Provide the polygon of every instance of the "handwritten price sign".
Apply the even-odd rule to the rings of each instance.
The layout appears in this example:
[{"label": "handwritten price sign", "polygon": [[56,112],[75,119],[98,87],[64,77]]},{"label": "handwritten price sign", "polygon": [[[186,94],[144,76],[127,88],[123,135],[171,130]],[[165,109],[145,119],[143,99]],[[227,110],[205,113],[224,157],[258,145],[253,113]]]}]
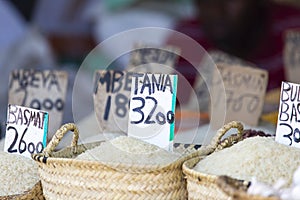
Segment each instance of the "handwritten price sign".
[{"label": "handwritten price sign", "polygon": [[[259,118],[261,114],[264,102],[264,98],[266,90],[268,79],[268,75],[267,71],[255,68],[237,65],[233,65],[219,64],[218,69],[215,73],[220,73],[222,79],[220,79],[215,75],[213,76],[212,103],[215,109],[218,109],[218,105],[225,104],[226,102],[226,110],[221,110],[218,112],[226,112],[225,123],[230,121],[237,120],[242,121],[247,124],[253,126],[257,125]],[[219,96],[220,92],[223,88],[225,89],[226,99],[222,101]],[[214,118],[213,122],[214,121],[223,120]]]},{"label": "handwritten price sign", "polygon": [[40,110],[44,110],[49,113],[50,117],[49,133],[54,134],[61,125],[65,103],[65,99],[67,90],[68,76],[67,72],[64,71],[48,70],[18,69],[20,70],[15,70],[10,74],[9,87],[9,104],[19,105],[28,107]]},{"label": "handwritten price sign", "polygon": [[30,157],[32,153],[41,153],[46,145],[48,126],[48,113],[44,111],[29,108],[15,105],[8,105],[7,120],[5,142],[4,147],[4,151],[9,153],[13,153],[23,155],[27,157]]},{"label": "handwritten price sign", "polygon": [[97,70],[94,75],[94,92],[93,97],[94,101],[94,105],[97,119],[101,127],[104,132],[117,133],[127,133],[128,119],[129,101],[131,89],[132,76],[133,72],[129,72],[114,70]]},{"label": "handwritten price sign", "polygon": [[280,101],[278,119],[275,140],[280,143],[300,148],[300,124],[299,126],[300,118],[300,85],[298,84],[287,82],[282,82],[281,89]]},{"label": "handwritten price sign", "polygon": [[133,74],[129,114],[128,131],[128,136],[136,137],[148,142],[170,150],[174,137],[175,110],[177,83],[177,75],[159,74],[145,74],[137,73]]}]

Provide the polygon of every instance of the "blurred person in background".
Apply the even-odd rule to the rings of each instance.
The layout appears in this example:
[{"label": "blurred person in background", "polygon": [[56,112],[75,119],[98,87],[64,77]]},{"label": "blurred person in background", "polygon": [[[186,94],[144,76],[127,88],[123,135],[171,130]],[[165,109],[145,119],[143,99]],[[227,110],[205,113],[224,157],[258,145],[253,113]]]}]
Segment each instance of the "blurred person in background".
[{"label": "blurred person in background", "polygon": [[[60,62],[77,61],[80,63],[91,50],[106,39],[115,35],[121,32],[130,30],[135,28],[150,27],[174,28],[176,21],[189,13],[190,8],[190,4],[182,0],[169,0],[165,1],[153,0],[98,0],[40,0],[36,2],[32,21],[49,40]],[[139,36],[133,35],[121,44],[112,45],[103,52],[104,55],[109,57],[114,54],[116,48],[120,45],[131,43],[139,42]],[[162,41],[164,37],[158,34],[156,37],[158,41]],[[126,60],[121,63],[123,69],[127,65]]]},{"label": "blurred person in background", "polygon": [[26,9],[22,10],[19,8],[23,7],[16,1],[4,1],[0,1],[0,67],[1,73],[0,86],[1,84],[0,93],[0,127],[1,125],[0,139],[4,136],[5,130],[6,115],[8,102],[8,85],[10,72],[15,69],[24,68],[36,68],[41,69],[52,68],[55,62],[53,57],[53,53],[46,38],[34,27],[30,23],[31,12],[34,4],[34,1],[29,1]]},{"label": "blurred person in background", "polygon": [[[45,35],[54,51],[58,63],[73,63],[78,65],[82,62],[84,58],[96,45],[92,32],[92,23],[88,15],[88,11],[90,6],[95,0],[66,0],[62,1],[58,0],[38,0],[36,3],[32,19],[32,23],[39,28],[40,31]],[[74,66],[77,68],[80,66]]]},{"label": "blurred person in background", "polygon": [[[284,37],[285,31],[291,28],[300,28],[300,10],[294,6],[282,5],[272,1],[266,0],[195,0],[194,4],[197,9],[196,15],[192,18],[182,21],[177,24],[175,29],[190,36],[200,44],[206,51],[219,50],[251,62],[263,69],[269,71],[269,77],[268,90],[281,87],[281,81],[285,80],[283,61]],[[188,80],[188,84],[193,85],[197,73],[196,69],[184,59],[180,59],[177,70]],[[188,52],[189,49],[180,38],[171,37],[168,42],[183,47],[182,51]],[[188,96],[184,84],[178,87],[178,95]]]}]

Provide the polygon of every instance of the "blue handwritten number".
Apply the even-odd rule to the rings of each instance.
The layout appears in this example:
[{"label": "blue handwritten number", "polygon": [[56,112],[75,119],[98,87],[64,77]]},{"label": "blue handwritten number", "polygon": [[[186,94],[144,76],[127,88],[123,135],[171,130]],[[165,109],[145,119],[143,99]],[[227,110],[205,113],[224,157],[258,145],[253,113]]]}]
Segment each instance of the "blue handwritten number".
[{"label": "blue handwritten number", "polygon": [[[37,153],[41,153],[43,150],[44,149],[43,144],[42,142],[38,142],[36,147],[36,151]],[[39,149],[39,147],[40,147],[40,148]]]},{"label": "blue handwritten number", "polygon": [[35,150],[35,146],[31,141],[28,145],[28,152],[32,154],[32,152],[33,154]]},{"label": "blue handwritten number", "polygon": [[244,104],[246,103],[247,108],[246,108],[249,113],[252,113],[256,111],[259,104],[259,100],[258,96],[250,94],[245,94],[236,98],[233,97],[234,95],[235,94],[231,91],[226,91],[227,95],[227,101],[228,107],[232,109],[233,111],[238,112],[242,109],[243,105]]},{"label": "blue handwritten number", "polygon": [[106,104],[103,118],[104,120],[108,120],[110,110],[111,104],[111,96],[108,96],[108,98]]},{"label": "blue handwritten number", "polygon": [[150,119],[152,118],[152,117],[155,110],[156,110],[157,104],[158,103],[156,99],[152,97],[148,96],[147,95],[146,99],[151,99],[154,103],[154,105],[148,116],[145,121],[145,124],[151,124],[155,123],[155,121]]},{"label": "blue handwritten number", "polygon": [[56,107],[57,111],[62,111],[64,108],[64,101],[60,98],[58,98],[55,102],[48,98],[47,98],[42,101],[41,101],[37,99],[33,99],[31,102],[29,107],[37,109],[41,110],[39,109],[53,110],[54,107],[55,109]]},{"label": "blue handwritten number", "polygon": [[172,124],[174,122],[175,118],[173,111],[168,111],[167,116],[167,120],[169,124]]},{"label": "blue handwritten number", "polygon": [[13,129],[15,132],[15,136],[13,141],[11,145],[9,146],[8,151],[10,153],[16,153],[17,151],[17,149],[13,149],[13,148],[15,145],[17,141],[18,137],[18,133],[15,127],[10,126],[10,127],[7,128],[7,132],[8,131],[11,129]]},{"label": "blue handwritten number", "polygon": [[[27,147],[26,143],[23,139],[26,132],[27,132],[28,128],[26,128],[23,133],[20,140],[19,145],[19,150],[20,154],[24,153],[25,152]],[[22,150],[21,147],[22,143],[24,148]]]},{"label": "blue handwritten number", "polygon": [[[293,138],[296,143],[299,143],[300,141],[300,136],[299,138],[300,134],[299,136],[300,132],[300,131],[297,127],[294,131]],[[296,133],[297,135],[299,137],[296,137]]]},{"label": "blue handwritten number", "polygon": [[124,94],[120,93],[116,95],[115,99],[116,109],[115,111],[117,116],[122,118],[126,116],[127,112],[127,110],[126,106],[128,103],[128,99]]},{"label": "blue handwritten number", "polygon": [[293,134],[293,130],[291,126],[289,124],[285,123],[281,123],[278,125],[282,126],[282,125],[286,126],[290,129],[290,133],[288,134],[283,135],[283,137],[285,137],[289,139],[290,140],[290,144],[288,145],[292,145],[293,140],[292,139]]},{"label": "blue handwritten number", "polygon": [[166,123],[166,119],[165,115],[161,112],[158,112],[156,116],[156,121],[157,119],[158,124],[163,125]]},{"label": "blue handwritten number", "polygon": [[131,121],[132,124],[138,124],[142,122],[143,122],[144,118],[144,114],[141,109],[145,106],[145,100],[141,97],[133,97],[132,100],[138,100],[142,102],[142,105],[139,107],[134,108],[133,111],[136,112],[140,113],[141,115],[141,119],[137,121]]}]

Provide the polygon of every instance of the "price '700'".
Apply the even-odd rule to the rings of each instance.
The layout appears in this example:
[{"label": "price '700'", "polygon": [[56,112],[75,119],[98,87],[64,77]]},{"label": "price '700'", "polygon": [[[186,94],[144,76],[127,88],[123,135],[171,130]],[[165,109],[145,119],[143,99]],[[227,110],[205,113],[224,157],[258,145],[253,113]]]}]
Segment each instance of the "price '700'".
[{"label": "price '700'", "polygon": [[[156,110],[158,102],[157,101],[154,97],[148,96],[146,96],[145,99],[141,97],[134,97],[133,96],[132,101],[137,101],[141,102],[141,105],[137,107],[132,109],[133,112],[136,112],[140,114],[140,119],[135,121],[130,121],[131,124],[138,124],[142,123],[147,124],[152,124],[157,123],[161,125],[163,125],[167,122],[171,125],[174,121],[175,116],[173,111],[169,111],[165,114],[161,112],[157,112],[155,115],[155,120],[153,120],[153,116]],[[153,105],[148,115],[149,116],[145,116],[143,109],[144,109],[146,102],[146,100],[152,101]]]}]

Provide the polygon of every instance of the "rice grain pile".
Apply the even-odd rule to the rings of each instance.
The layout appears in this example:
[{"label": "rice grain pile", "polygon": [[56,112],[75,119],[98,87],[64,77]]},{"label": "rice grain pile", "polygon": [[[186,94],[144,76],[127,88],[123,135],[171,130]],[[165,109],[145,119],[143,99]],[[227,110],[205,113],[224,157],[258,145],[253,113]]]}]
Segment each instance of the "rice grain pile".
[{"label": "rice grain pile", "polygon": [[0,197],[3,196],[14,195],[21,194],[33,188],[35,184],[39,181],[38,168],[34,161],[26,157],[20,155],[12,154],[0,151],[0,178],[1,182],[0,187]]},{"label": "rice grain pile", "polygon": [[257,136],[257,137],[248,138],[230,147],[214,153],[201,160],[194,168],[194,170],[204,173],[215,175],[224,175],[243,180],[251,181],[251,177],[255,177],[259,181],[273,185],[280,177],[287,181],[288,186],[292,183],[293,173],[300,165],[300,149],[277,143],[273,137],[261,137]]},{"label": "rice grain pile", "polygon": [[177,160],[180,156],[180,154],[175,153],[167,151],[157,146],[143,141],[132,137],[120,136],[109,141],[103,142],[98,146],[92,149],[86,151],[78,156],[76,159],[83,160],[88,160],[104,162],[109,162],[129,164],[150,165],[163,165],[171,163]]}]

